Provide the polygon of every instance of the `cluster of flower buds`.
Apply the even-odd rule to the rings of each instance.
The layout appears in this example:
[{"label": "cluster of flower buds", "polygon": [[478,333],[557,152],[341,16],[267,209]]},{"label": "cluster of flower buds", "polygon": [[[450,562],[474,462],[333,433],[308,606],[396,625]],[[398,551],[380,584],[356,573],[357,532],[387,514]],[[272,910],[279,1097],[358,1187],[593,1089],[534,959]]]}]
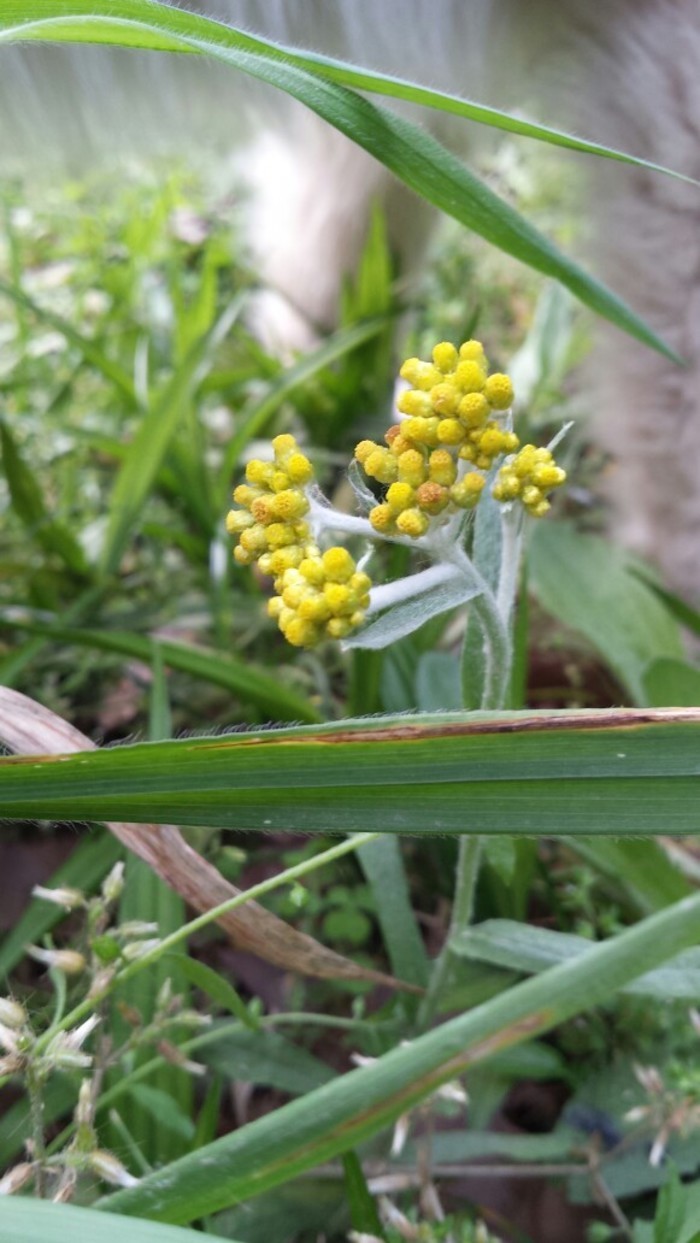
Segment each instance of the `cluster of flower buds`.
[{"label": "cluster of flower buds", "polygon": [[325,638],[343,639],[364,620],[364,612],[369,602],[370,578],[358,569],[347,549],[337,546],[321,552],[304,517],[310,508],[305,488],[313,482],[313,468],[308,458],[301,453],[293,435],[278,435],[272,442],[274,457],[272,463],[254,459],[246,467],[246,483],[235,488],[233,499],[241,508],[229,511],[226,530],[239,537],[233,555],[239,564],[248,565],[257,562],[262,572],[274,578],[275,595],[269,600],[268,613],[275,619],[288,642],[295,646],[312,647]]},{"label": "cluster of flower buds", "polygon": [[[489,471],[499,457],[518,451],[520,441],[511,429],[508,414],[514,395],[510,377],[501,373],[488,374],[488,363],[481,343],[470,339],[458,348],[445,341],[434,347],[431,363],[412,357],[403,364],[400,375],[412,386],[401,393],[396,404],[404,418],[385,433],[386,447],[366,439],[356,446],[355,457],[369,477],[387,488],[384,499],[370,511],[369,519],[377,533],[418,538],[426,534],[433,517],[472,508],[478,503]],[[549,470],[515,490],[493,491],[496,499],[504,501],[520,500],[528,511],[538,517],[547,510],[544,493],[563,482],[565,475],[548,457]],[[529,446],[520,452],[548,453]],[[528,490],[536,487],[538,496]]]},{"label": "cluster of flower buds", "polygon": [[338,546],[329,549],[322,555],[304,558],[297,568],[287,569],[275,584],[278,595],[273,596],[268,603],[269,615],[276,618],[284,636],[294,646],[314,646],[325,637],[343,639],[364,620],[364,611],[369,604],[370,577],[357,569],[355,562],[346,549]]},{"label": "cluster of flower buds", "polygon": [[493,490],[494,499],[504,502],[519,500],[527,511],[535,517],[542,517],[550,508],[550,504],[546,497],[548,492],[564,483],[566,476],[565,471],[556,465],[550,451],[546,448],[526,445],[518,453],[508,457],[499,471]]},{"label": "cluster of flower buds", "polygon": [[391,607],[388,587],[375,588],[370,601],[371,581],[345,548],[334,546],[324,550],[323,530],[345,531],[353,535],[422,540],[421,549],[440,558],[444,553],[444,532],[458,539],[459,515],[476,507],[484,491],[489,472],[501,463],[491,495],[509,509],[515,504],[537,518],[548,510],[547,494],[564,482],[565,472],[554,463],[550,450],[521,445],[512,428],[513,385],[507,374],[491,373],[481,342],[470,340],[458,347],[444,341],[433,348],[431,361],[409,358],[400,369],[407,386],[397,400],[401,420],[387,430],[383,444],[364,439],[355,448],[355,459],[380,490],[365,498],[367,518],[335,513],[319,496],[310,462],[291,435],[279,435],[272,441],[273,461],[251,460],[246,467],[246,481],[232,493],[237,507],[228,513],[227,529],[237,540],[233,557],[242,566],[255,564],[274,580],[274,592],[267,609],[290,644],[310,648],[326,638],[344,639],[364,621],[367,609],[376,612]]}]

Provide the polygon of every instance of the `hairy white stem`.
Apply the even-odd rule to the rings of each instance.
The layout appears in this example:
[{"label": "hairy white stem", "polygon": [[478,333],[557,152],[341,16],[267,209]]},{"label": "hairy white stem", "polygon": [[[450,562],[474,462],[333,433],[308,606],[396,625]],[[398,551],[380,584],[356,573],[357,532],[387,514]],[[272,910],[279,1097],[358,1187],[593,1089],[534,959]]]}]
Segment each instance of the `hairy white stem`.
[{"label": "hairy white stem", "polygon": [[417,595],[461,576],[459,567],[453,564],[438,564],[416,573],[371,589],[370,594],[370,604],[366,612],[368,616],[391,606],[412,598]]}]

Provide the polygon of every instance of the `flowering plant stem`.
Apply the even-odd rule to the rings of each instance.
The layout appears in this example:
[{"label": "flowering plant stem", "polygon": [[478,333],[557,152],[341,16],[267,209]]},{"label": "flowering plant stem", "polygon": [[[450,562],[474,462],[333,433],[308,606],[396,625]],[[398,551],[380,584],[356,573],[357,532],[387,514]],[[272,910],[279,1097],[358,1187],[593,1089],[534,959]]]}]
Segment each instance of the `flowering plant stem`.
[{"label": "flowering plant stem", "polygon": [[[487,588],[469,604],[483,636],[484,677],[480,709],[485,711],[502,709],[506,705],[512,664],[512,619],[520,567],[523,525],[521,516],[507,511],[501,515],[501,550],[498,585],[495,595]],[[475,835],[461,835],[460,840],[452,912],[446,940],[434,966],[429,985],[418,1013],[418,1027],[422,1030],[432,1022],[437,1008],[450,980],[453,962],[452,943],[471,923],[482,852],[483,839]],[[465,634],[462,668],[463,683],[466,697],[468,680],[472,674]]]}]

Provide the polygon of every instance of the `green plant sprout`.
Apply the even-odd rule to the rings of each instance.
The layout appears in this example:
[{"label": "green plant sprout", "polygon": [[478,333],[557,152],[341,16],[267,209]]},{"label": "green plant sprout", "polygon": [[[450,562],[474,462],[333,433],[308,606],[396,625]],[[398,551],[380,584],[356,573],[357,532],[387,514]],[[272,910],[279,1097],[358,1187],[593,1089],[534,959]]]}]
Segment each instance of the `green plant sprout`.
[{"label": "green plant sprout", "polygon": [[[267,609],[290,644],[308,649],[327,639],[343,640],[346,647],[381,648],[409,633],[431,617],[470,601],[485,635],[485,672],[481,707],[498,709],[504,702],[511,662],[510,627],[526,516],[541,517],[550,509],[548,494],[565,482],[565,471],[555,463],[550,447],[522,446],[512,424],[513,387],[508,375],[490,372],[482,343],[469,339],[458,348],[446,341],[434,346],[431,363],[408,358],[400,373],[405,386],[396,400],[400,419],[386,431],[384,446],[365,439],[357,445],[349,475],[362,517],[340,512],[331,506],[316,484],[312,464],[291,435],[279,435],[272,440],[273,461],[251,460],[246,467],[246,481],[234,490],[235,508],[228,513],[227,530],[238,538],[233,555],[240,566],[257,562],[261,571],[274,578],[274,592]],[[375,586],[368,570],[376,540],[402,544],[418,552],[429,564],[414,574]],[[466,551],[476,508],[491,510],[488,520],[500,546],[498,575],[494,584],[492,566],[479,565],[479,555]],[[329,542],[335,534],[372,541],[358,563],[344,546]]]}]

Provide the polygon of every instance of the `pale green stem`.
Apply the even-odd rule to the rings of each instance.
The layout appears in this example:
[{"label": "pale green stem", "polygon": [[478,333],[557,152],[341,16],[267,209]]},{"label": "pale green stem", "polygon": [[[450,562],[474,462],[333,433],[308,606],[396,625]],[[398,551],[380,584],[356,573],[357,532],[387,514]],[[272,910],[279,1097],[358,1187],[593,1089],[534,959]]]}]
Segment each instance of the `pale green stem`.
[{"label": "pale green stem", "polygon": [[121,985],[187,939],[194,933],[229,912],[268,893],[281,885],[289,883],[357,849],[363,844],[378,838],[379,833],[360,833],[352,836],[342,842],[315,856],[287,869],[282,873],[260,883],[203,913],[158,942],[153,948],[121,969],[112,979],[99,996],[86,999],[65,1015],[59,1024],[43,1034],[36,1042],[35,1053],[42,1052],[56,1032],[74,1027],[95,1010],[99,1003],[117,987]]},{"label": "pale green stem", "polygon": [[[484,637],[485,653],[485,668],[481,710],[499,710],[504,706],[509,686],[512,660],[511,617],[517,589],[522,541],[523,522],[520,513],[503,512],[501,558],[496,598],[488,589],[474,599],[470,606],[479,620]],[[441,998],[448,986],[453,964],[451,943],[472,921],[476,886],[479,874],[483,842],[479,836],[471,834],[460,837],[454,899],[449,929],[445,943],[434,965],[429,985],[419,1011],[418,1025],[422,1030],[432,1022]]]}]

